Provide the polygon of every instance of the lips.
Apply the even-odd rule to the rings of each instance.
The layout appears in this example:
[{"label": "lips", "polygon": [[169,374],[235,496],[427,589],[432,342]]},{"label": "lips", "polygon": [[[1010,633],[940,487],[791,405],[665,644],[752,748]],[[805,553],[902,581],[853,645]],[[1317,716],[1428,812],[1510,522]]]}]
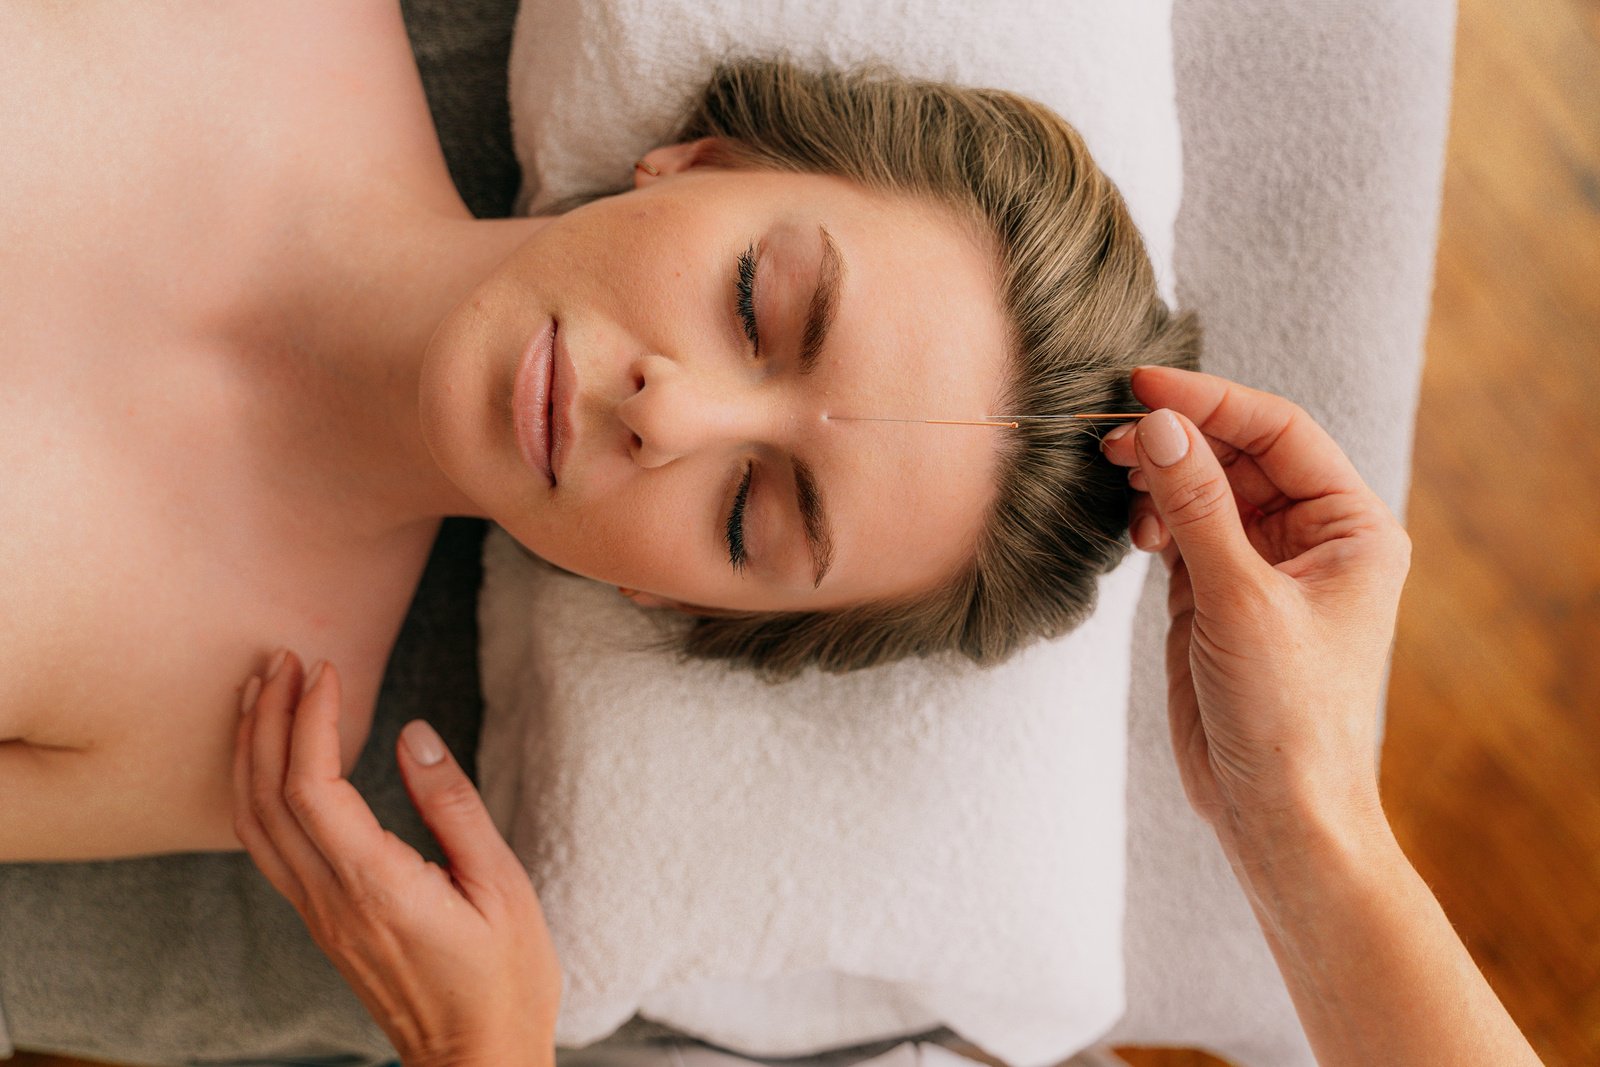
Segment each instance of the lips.
[{"label": "lips", "polygon": [[512,396],[512,414],[515,438],[526,464],[554,486],[556,482],[552,460],[553,445],[552,436],[555,421],[551,417],[552,403],[556,392],[554,379],[556,323],[552,318],[535,335],[525,349],[515,377]]}]

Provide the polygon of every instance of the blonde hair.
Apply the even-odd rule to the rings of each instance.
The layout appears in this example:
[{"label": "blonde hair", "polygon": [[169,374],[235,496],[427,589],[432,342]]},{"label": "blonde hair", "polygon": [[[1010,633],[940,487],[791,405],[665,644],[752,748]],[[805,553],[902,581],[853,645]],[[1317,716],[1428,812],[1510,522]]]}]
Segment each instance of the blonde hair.
[{"label": "blonde hair", "polygon": [[[1001,298],[1009,327],[1005,413],[1031,416],[1136,410],[1128,373],[1139,363],[1198,368],[1199,330],[1192,315],[1171,313],[1159,296],[1144,245],[1116,188],[1094,163],[1080,135],[1054,112],[1017,94],[907,78],[881,65],[829,71],[774,58],[726,61],[715,70],[669,143],[716,138],[705,158],[713,165],[835,175],[881,193],[924,199],[976,224],[1000,257]],[[980,664],[995,664],[1032,640],[1065,634],[1087,618],[1096,603],[1097,577],[1114,567],[1130,548],[1124,535],[1131,494],[1124,473],[1101,456],[1097,426],[1068,420],[1021,423],[1000,454],[997,499],[970,564],[942,586],[911,601],[867,604],[834,611],[751,614],[696,618],[678,643],[686,656],[725,659],[780,679],[811,665],[843,671],[952,650]]]}]

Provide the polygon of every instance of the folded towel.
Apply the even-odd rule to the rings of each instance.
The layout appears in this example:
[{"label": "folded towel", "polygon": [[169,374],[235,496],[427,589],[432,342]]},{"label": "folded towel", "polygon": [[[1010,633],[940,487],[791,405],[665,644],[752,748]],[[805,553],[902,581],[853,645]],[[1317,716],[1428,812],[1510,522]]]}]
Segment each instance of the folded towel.
[{"label": "folded towel", "polygon": [[[1176,0],[1173,26],[1185,193],[1176,239],[1183,306],[1198,310],[1207,331],[1207,369],[1297,399],[1335,435],[1373,487],[1398,512],[1403,510],[1436,223],[1449,84],[1453,5],[1449,0],[1347,0],[1343,4],[1286,5],[1276,0]],[[1107,1037],[1118,1043],[1191,1046],[1212,1049],[1237,1063],[1282,1066],[1314,1062],[1270,953],[1216,843],[1183,799],[1167,736],[1162,658],[1165,581],[1155,568],[1138,609],[1130,716],[1126,953],[1128,1010]],[[524,202],[546,202],[594,179],[618,183],[679,104],[661,86],[678,87],[726,48],[777,43],[844,62],[858,51],[874,53],[913,72],[961,62],[943,28],[952,24],[984,49],[992,4],[884,25],[864,44],[859,12],[825,2],[820,9],[841,26],[838,37],[805,23],[810,2],[762,10],[758,25],[716,4],[713,23],[669,4],[665,26],[626,3],[529,0],[513,65],[513,111],[526,179]],[[1119,64],[1146,58],[1091,35],[1063,43],[1046,18],[1037,36],[1012,42],[1016,69],[986,71],[992,84],[1018,88],[1098,47]],[[1162,245],[1133,174],[1118,165],[1116,128],[1036,91],[1084,129],[1097,156],[1122,186],[1160,264]],[[906,5],[859,5],[893,23]],[[1126,141],[1149,150],[1147,136]]]},{"label": "folded towel", "polygon": [[[954,662],[911,662],[845,677],[808,677],[776,689],[715,664],[680,665],[658,649],[659,631],[609,590],[541,568],[498,533],[485,546],[486,585],[480,607],[486,716],[479,768],[492,811],[536,879],[568,979],[557,1038],[564,1047],[596,1041],[637,1013],[720,1045],[757,1055],[787,1056],[927,1030],[942,1023],[1019,1067],[1059,1062],[1100,1035],[1122,1012],[1123,774],[1131,615],[1148,561],[1136,555],[1102,581],[1098,613],[1078,631],[987,673]],[[1015,90],[1048,104],[1073,122],[1126,197],[1168,293],[1180,169],[1166,0],[1114,5],[1067,5],[1041,0],[979,5],[943,0],[867,5],[831,0],[773,6],[748,0],[528,0],[521,9],[511,66],[513,132],[527,181],[522,200],[531,210],[571,193],[627,182],[635,159],[662,139],[719,57],[776,50],[837,66],[879,58],[912,75]]]},{"label": "folded towel", "polygon": [[662,632],[634,608],[616,609],[616,592],[534,563],[502,533],[487,543],[480,612],[486,713],[478,766],[489,810],[535,879],[567,979],[557,1039],[562,1046],[584,1045],[608,1035],[635,1012],[721,1046],[757,1055],[789,1056],[947,1026],[1014,1064],[1054,1064],[1093,1040],[1120,1015],[1125,721],[1129,627],[1148,560],[1134,556],[1102,581],[1102,607],[1078,632],[982,674],[950,662],[911,662],[849,676],[812,675],[776,688],[717,664],[679,665],[654,648]]}]

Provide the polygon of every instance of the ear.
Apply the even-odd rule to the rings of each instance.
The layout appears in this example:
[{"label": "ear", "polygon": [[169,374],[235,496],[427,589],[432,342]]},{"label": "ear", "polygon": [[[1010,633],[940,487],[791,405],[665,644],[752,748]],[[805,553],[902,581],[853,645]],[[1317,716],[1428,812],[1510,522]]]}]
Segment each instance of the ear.
[{"label": "ear", "polygon": [[699,166],[710,165],[720,139],[713,137],[704,137],[696,140],[654,148],[642,158],[661,172],[653,176],[637,165],[633,171],[635,189],[673,174],[681,173]]}]

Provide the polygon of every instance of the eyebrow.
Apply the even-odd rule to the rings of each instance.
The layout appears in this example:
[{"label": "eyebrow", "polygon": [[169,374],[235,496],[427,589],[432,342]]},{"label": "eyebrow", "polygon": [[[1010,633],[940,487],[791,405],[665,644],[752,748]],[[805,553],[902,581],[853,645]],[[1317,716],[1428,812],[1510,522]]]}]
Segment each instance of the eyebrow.
[{"label": "eyebrow", "polygon": [[810,374],[818,363],[830,329],[837,314],[845,269],[844,260],[834,239],[825,226],[818,223],[823,245],[823,252],[815,289],[812,295],[802,335],[802,342],[798,365],[801,374]]},{"label": "eyebrow", "polygon": [[796,458],[792,460],[798,506],[806,541],[812,557],[815,569],[814,588],[819,587],[830,568],[833,560],[834,548],[829,526],[816,480],[811,470],[803,461]]},{"label": "eyebrow", "polygon": [[[798,363],[801,375],[809,374],[815,369],[838,310],[845,268],[844,259],[833,237],[822,223],[818,223],[823,246],[816,286],[809,304]],[[816,480],[811,470],[802,460],[792,459],[797,502],[805,537],[814,565],[814,588],[819,587],[831,567],[834,551],[830,528]]]}]

